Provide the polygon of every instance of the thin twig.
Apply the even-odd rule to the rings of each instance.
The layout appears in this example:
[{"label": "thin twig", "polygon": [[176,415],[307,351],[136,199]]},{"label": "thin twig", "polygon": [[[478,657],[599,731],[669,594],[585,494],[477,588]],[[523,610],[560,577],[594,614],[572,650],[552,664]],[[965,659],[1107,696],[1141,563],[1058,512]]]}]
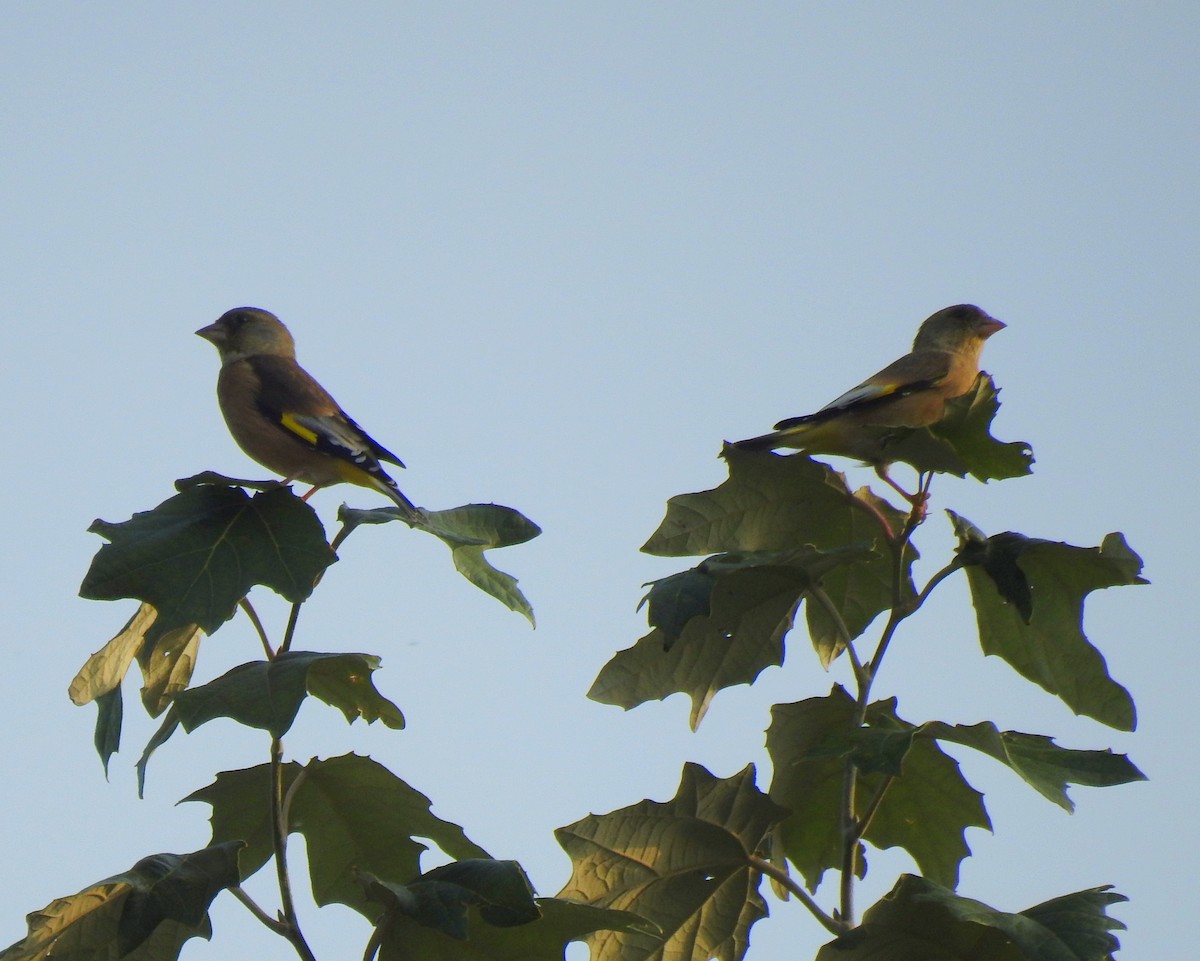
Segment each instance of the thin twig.
[{"label": "thin twig", "polygon": [[293,899],[287,867],[286,852],[287,826],[283,818],[284,799],[283,780],[282,741],[274,736],[271,743],[271,787],[272,835],[281,901],[282,922],[286,927],[285,937],[290,941],[303,961],[316,961],[300,929]]},{"label": "thin twig", "polygon": [[382,921],[373,930],[363,955],[363,961],[372,961],[380,948],[385,931],[386,921]]},{"label": "thin twig", "polygon": [[925,587],[918,595],[913,605],[914,610],[922,605],[932,591],[940,582],[963,566],[960,557],[956,556],[943,568],[933,575]]},{"label": "thin twig", "polygon": [[263,625],[248,597],[243,597],[239,602],[239,605],[248,616],[258,635],[268,660],[271,660],[276,656],[270,644]]},{"label": "thin twig", "polygon": [[229,888],[230,893],[238,900],[262,923],[277,934],[288,937],[287,925],[272,917],[262,908],[239,885]]},{"label": "thin twig", "polygon": [[873,819],[881,804],[885,794],[895,779],[895,775],[886,775],[869,803],[863,816],[859,821],[856,827],[856,840],[861,840],[867,832]]},{"label": "thin twig", "polygon": [[854,493],[847,490],[845,496],[851,506],[863,511],[869,515],[880,527],[886,542],[891,543],[896,537],[890,523],[880,510],[869,502],[859,497]]},{"label": "thin twig", "polygon": [[[840,918],[849,925],[854,923],[854,883],[859,832],[855,815],[857,782],[857,769],[852,760],[847,760],[844,765],[841,804],[843,851],[840,879]],[[869,686],[869,678],[865,684]],[[855,728],[861,725],[857,722]]]},{"label": "thin twig", "polygon": [[290,648],[294,635],[301,607],[303,602],[298,602],[293,603],[285,631],[285,633],[283,641],[279,649],[279,653],[287,652]]},{"label": "thin twig", "polygon": [[776,865],[757,855],[750,855],[749,862],[752,867],[776,881],[785,888],[802,903],[827,930],[836,935],[840,935],[849,929],[849,925],[827,914],[804,888],[800,885],[785,871]]},{"label": "thin twig", "polygon": [[864,668],[853,646],[852,638],[841,614],[825,590],[817,584],[809,589],[809,594],[821,607],[831,619],[837,632],[839,639],[851,662],[856,680],[860,685],[864,680]]}]

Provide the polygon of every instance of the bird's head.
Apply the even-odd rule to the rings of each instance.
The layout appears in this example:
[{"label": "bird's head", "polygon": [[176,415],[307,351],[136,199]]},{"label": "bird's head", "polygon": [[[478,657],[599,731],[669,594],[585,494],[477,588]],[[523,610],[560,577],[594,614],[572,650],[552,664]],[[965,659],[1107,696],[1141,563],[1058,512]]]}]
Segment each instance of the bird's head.
[{"label": "bird's head", "polygon": [[273,314],[263,309],[248,307],[243,307],[229,310],[213,323],[194,332],[218,348],[223,364],[255,355],[295,356],[294,340],[285,325]]},{"label": "bird's head", "polygon": [[974,344],[979,344],[1006,325],[974,305],[965,304],[948,307],[938,311],[925,320],[919,329],[913,344],[913,350],[933,350],[956,351]]}]

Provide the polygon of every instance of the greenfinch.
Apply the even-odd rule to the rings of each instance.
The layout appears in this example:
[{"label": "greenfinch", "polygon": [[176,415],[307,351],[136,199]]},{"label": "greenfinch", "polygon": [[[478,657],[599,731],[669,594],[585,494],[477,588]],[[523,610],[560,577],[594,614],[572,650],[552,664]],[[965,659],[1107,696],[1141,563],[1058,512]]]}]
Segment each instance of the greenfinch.
[{"label": "greenfinch", "polygon": [[313,489],[344,482],[376,490],[390,498],[411,520],[419,513],[380,464],[382,460],[403,468],[401,460],[371,438],[315,379],[297,363],[294,339],[285,325],[274,314],[258,308],[245,307],[229,310],[213,323],[195,332],[213,344],[220,354],[221,366],[217,387],[218,402],[231,435],[246,454],[261,465],[283,476],[283,484],[297,480],[313,485]]},{"label": "greenfinch", "polygon": [[780,421],[773,432],[734,443],[735,447],[752,450],[787,448],[852,457],[874,465],[879,476],[909,500],[915,500],[888,477],[888,443],[897,433],[892,428],[926,428],[942,419],[946,402],[969,391],[978,377],[980,357],[985,340],[1006,325],[972,304],[942,308],[921,323],[911,351],[814,413]]}]

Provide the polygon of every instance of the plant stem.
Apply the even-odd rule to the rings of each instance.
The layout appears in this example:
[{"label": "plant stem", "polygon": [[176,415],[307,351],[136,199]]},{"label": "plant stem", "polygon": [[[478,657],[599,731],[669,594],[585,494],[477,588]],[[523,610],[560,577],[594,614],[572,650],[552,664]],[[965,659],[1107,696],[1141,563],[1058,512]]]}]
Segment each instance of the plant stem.
[{"label": "plant stem", "polygon": [[239,602],[239,605],[249,618],[259,637],[268,660],[272,660],[275,656],[266,634],[265,629],[261,621],[247,596],[242,598]]},{"label": "plant stem", "polygon": [[293,639],[301,607],[303,602],[296,602],[292,606],[283,641],[279,649],[279,653],[283,653],[289,650]]},{"label": "plant stem", "polygon": [[849,630],[841,614],[828,595],[819,585],[814,585],[808,589],[809,596],[817,602],[830,618],[834,625],[843,648],[850,660],[857,682],[860,686],[865,680],[863,673],[864,668],[853,645]]},{"label": "plant stem", "polygon": [[288,937],[288,930],[286,924],[270,916],[240,886],[228,888],[232,895],[238,900],[262,923],[277,934]]},{"label": "plant stem", "polygon": [[856,840],[860,840],[869,828],[870,824],[879,808],[888,789],[896,779],[893,775],[886,775],[869,803],[863,816],[858,823],[856,830]]},{"label": "plant stem", "polygon": [[786,871],[757,855],[749,855],[749,862],[755,869],[776,881],[801,902],[827,930],[836,935],[842,935],[850,926],[824,912],[807,891],[792,878]]},{"label": "plant stem", "polygon": [[284,817],[285,797],[283,786],[283,748],[281,738],[273,737],[271,743],[271,790],[272,836],[281,900],[281,921],[287,930],[280,932],[289,940],[303,961],[317,961],[306,942],[299,926],[292,894],[286,859],[286,844],[288,827]]},{"label": "plant stem", "polygon": [[[855,665],[855,675],[858,687],[852,726],[853,731],[864,725],[870,701],[871,687],[877,675],[883,658],[900,623],[917,609],[924,594],[914,603],[906,602],[904,587],[904,561],[910,538],[925,516],[925,510],[932,474],[921,476],[918,487],[918,495],[899,533],[889,536],[888,544],[892,552],[892,595],[889,616],[873,656],[866,665]],[[859,845],[880,805],[891,778],[886,779],[869,803],[862,818],[857,817],[858,769],[849,758],[844,765],[841,804],[842,857],[840,885],[840,919],[849,926],[854,924],[854,891]],[[888,532],[890,527],[878,511],[873,511]]]}]

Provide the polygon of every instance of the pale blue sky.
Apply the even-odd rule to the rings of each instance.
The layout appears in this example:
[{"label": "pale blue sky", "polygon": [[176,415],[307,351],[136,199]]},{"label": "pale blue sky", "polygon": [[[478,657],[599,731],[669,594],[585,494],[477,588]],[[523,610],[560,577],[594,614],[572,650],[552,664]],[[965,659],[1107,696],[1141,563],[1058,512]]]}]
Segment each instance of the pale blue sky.
[{"label": "pale blue sky", "polygon": [[[5,862],[21,883],[0,885],[0,946],[22,936],[24,914],[157,851],[189,851],[207,841],[206,805],[172,805],[221,770],[264,761],[263,737],[216,723],[172,742],[152,760],[146,800],[136,800],[132,765],[155,724],[137,713],[130,683],[125,740],[106,784],[90,743],[94,711],[71,706],[64,689],[81,662],[119,628],[133,607],[74,597],[99,539],[85,531],[94,516],[117,522],[166,498],[173,479],[204,469],[258,475],[227,436],[212,397],[218,358],[193,332],[232,305],[275,310],[296,333],[301,359],[364,426],[408,463],[401,486],[429,508],[492,500],[519,508],[545,528],[543,538],[493,558],[520,579],[540,618],[537,632],[457,577],[440,543],[394,528],[358,532],[302,618],[301,647],[381,653],[379,685],[408,715],[406,732],[344,726],[331,709],[307,704],[286,744],[295,758],[370,751],[496,856],[520,859],[543,894],[554,894],[570,872],[551,831],[588,813],[672,795],[686,759],[725,776],[758,761],[770,704],[824,693],[845,671],[823,674],[798,633],[785,667],[718,696],[698,735],[688,734],[682,696],[624,713],[583,698],[602,663],[645,633],[641,583],[685,565],[638,554],[671,495],[720,483],[719,444],[819,406],[905,350],[920,319],[946,304],[973,301],[1008,323],[983,358],[1004,392],[995,434],[1034,445],[1035,475],[996,485],[941,479],[920,545],[932,571],[952,546],[942,506],[983,526],[1091,546],[1122,529],[1154,584],[1093,596],[1085,628],[1140,707],[1139,732],[1123,736],[1080,718],[978,651],[963,582],[956,579],[897,642],[876,692],[898,695],[904,717],[997,724],[1056,737],[1066,746],[1127,751],[1151,782],[1106,790],[1076,789],[1070,818],[996,765],[967,757],[966,774],[987,796],[996,835],[971,832],[961,892],[1009,910],[1104,882],[1127,894],[1123,958],[1180,958],[1178,907],[1200,847],[1188,799],[1195,796],[1194,478],[1198,463],[1190,376],[1197,350],[1199,8],[1193,3],[210,4],[26,5],[8,10],[0,47],[3,90],[0,370],[19,420],[10,419],[5,550],[9,775],[0,786]],[[283,956],[288,952],[229,897],[214,904],[215,945],[192,942],[185,958]],[[753,933],[750,958],[809,957],[825,937],[796,904],[777,904]],[[345,910],[305,910],[306,931],[321,958],[365,942],[366,928]],[[236,622],[205,644],[198,673],[208,679],[258,650]],[[861,905],[913,866],[903,855],[875,855]],[[376,507],[372,493],[341,488],[313,500],[328,523],[340,502]],[[259,605],[280,626],[282,606]]]}]

